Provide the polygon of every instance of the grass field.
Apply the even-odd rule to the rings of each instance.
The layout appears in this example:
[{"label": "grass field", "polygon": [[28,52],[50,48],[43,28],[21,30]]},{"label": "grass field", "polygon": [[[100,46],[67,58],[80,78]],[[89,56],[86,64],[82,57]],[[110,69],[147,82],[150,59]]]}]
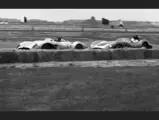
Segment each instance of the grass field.
[{"label": "grass field", "polygon": [[159,74],[159,66],[155,66],[135,67],[112,67],[108,68],[94,67],[74,67],[71,63],[69,67],[44,67],[40,68],[38,67],[22,69],[13,67],[9,68],[5,67],[0,68],[0,110],[5,111],[17,111],[15,110],[22,111],[58,111],[73,110],[77,111],[81,110],[90,111],[94,110],[101,111],[119,111],[123,110],[134,111],[159,111],[159,98],[158,94],[159,90],[159,84],[158,80]]}]

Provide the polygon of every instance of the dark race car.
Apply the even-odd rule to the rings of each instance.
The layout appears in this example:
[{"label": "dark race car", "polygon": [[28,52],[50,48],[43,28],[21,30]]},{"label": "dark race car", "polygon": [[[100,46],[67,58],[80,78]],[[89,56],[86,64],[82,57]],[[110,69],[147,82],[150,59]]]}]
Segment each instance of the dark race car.
[{"label": "dark race car", "polygon": [[93,49],[110,49],[123,48],[127,47],[128,48],[141,48],[143,47],[147,49],[151,49],[152,47],[152,46],[147,40],[140,36],[136,36],[138,35],[134,36],[131,38],[118,38],[117,40],[113,41],[104,41],[100,40],[96,41],[93,42],[90,47]]}]

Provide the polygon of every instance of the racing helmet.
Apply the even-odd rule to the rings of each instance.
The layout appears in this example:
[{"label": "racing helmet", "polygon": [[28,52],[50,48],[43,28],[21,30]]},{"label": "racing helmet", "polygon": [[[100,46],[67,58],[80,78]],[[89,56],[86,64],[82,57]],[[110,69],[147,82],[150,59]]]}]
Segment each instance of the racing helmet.
[{"label": "racing helmet", "polygon": [[54,41],[61,42],[62,38],[63,37],[58,37],[55,39],[56,40]]},{"label": "racing helmet", "polygon": [[139,36],[137,35],[136,35],[132,37],[136,40],[139,40]]}]

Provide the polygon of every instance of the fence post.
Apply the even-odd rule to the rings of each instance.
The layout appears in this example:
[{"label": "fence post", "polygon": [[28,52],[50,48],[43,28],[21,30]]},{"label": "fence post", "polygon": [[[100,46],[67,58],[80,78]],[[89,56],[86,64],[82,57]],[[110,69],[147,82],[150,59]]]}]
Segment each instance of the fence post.
[{"label": "fence post", "polygon": [[82,32],[84,32],[84,27],[82,25]]},{"label": "fence post", "polygon": [[[31,27],[32,38],[34,37],[34,26]],[[34,39],[30,39],[32,40]]]}]

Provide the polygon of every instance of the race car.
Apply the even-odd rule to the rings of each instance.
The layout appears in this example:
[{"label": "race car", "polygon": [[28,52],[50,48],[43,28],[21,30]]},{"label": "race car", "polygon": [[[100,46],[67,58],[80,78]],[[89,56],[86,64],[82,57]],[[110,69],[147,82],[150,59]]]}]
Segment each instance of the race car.
[{"label": "race car", "polygon": [[17,46],[17,49],[22,49],[26,50],[35,49],[83,49],[87,48],[87,45],[79,41],[72,42],[65,40],[61,38],[54,39],[50,38],[47,38],[44,40],[28,41],[25,41],[21,43]]},{"label": "race car", "polygon": [[102,40],[94,41],[91,45],[90,47],[93,49],[110,49],[123,48],[127,47],[128,48],[141,48],[143,47],[147,49],[151,49],[152,48],[152,44],[151,44],[146,40],[142,37],[140,36],[136,36],[138,35],[134,36],[131,38],[118,38],[117,40],[113,41],[106,41]]}]

